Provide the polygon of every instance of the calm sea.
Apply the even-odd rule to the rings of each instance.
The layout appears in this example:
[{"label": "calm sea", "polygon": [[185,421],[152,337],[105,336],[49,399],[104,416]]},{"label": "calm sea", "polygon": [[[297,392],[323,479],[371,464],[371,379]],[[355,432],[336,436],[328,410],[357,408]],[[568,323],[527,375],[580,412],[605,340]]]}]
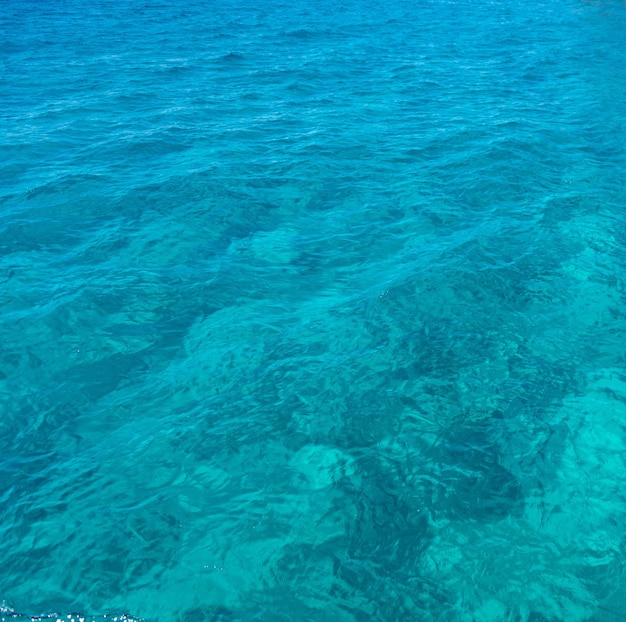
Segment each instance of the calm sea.
[{"label": "calm sea", "polygon": [[539,0],[195,0],[3,0],[0,9],[0,620],[29,620],[33,615],[106,621],[124,614],[148,622],[619,622],[626,614],[626,6],[621,1]]}]

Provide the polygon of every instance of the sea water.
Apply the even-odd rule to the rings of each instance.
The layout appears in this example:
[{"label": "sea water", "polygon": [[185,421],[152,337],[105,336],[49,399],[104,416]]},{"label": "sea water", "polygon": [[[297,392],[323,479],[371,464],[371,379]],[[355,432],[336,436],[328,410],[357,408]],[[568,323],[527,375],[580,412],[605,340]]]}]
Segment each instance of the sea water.
[{"label": "sea water", "polygon": [[259,0],[186,1],[162,0],[4,0],[0,5],[0,594],[2,619],[132,616],[149,622],[280,621],[622,621],[626,594],[626,354],[626,4],[572,0]]}]

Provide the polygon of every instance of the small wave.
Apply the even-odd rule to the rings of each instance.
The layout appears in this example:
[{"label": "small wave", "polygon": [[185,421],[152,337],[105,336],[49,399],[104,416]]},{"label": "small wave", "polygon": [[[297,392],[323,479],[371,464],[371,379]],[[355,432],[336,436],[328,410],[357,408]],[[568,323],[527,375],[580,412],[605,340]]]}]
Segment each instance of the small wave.
[{"label": "small wave", "polygon": [[242,54],[234,52],[231,52],[222,56],[221,56],[219,60],[232,63],[239,62],[240,62],[246,59],[245,58]]},{"label": "small wave", "polygon": [[7,622],[11,620],[28,620],[32,622],[46,621],[65,622],[145,622],[140,619],[127,614],[111,614],[89,615],[78,613],[61,614],[57,613],[52,613],[33,615],[15,612],[13,609],[5,604],[0,605],[0,622]]}]

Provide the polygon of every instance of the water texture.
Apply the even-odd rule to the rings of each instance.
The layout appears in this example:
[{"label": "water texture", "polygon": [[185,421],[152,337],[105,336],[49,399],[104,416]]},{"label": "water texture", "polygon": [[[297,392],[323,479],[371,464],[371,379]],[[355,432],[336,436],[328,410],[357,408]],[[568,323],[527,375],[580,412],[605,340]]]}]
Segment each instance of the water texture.
[{"label": "water texture", "polygon": [[0,5],[0,590],[1,620],[80,613],[93,621],[124,614],[151,622],[276,621],[614,622],[624,619],[626,521],[626,276],[626,5],[620,2],[435,0],[147,2],[5,0]]}]

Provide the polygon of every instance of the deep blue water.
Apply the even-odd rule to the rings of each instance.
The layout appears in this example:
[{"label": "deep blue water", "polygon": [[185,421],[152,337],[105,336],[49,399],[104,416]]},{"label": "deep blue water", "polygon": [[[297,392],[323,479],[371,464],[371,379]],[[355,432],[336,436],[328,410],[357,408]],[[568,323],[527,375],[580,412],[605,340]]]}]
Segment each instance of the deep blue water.
[{"label": "deep blue water", "polygon": [[0,7],[0,608],[0,619],[80,612],[93,619],[126,613],[149,622],[268,621],[617,622],[626,606],[626,340],[626,4],[569,0],[445,0],[149,2],[3,0]]}]

